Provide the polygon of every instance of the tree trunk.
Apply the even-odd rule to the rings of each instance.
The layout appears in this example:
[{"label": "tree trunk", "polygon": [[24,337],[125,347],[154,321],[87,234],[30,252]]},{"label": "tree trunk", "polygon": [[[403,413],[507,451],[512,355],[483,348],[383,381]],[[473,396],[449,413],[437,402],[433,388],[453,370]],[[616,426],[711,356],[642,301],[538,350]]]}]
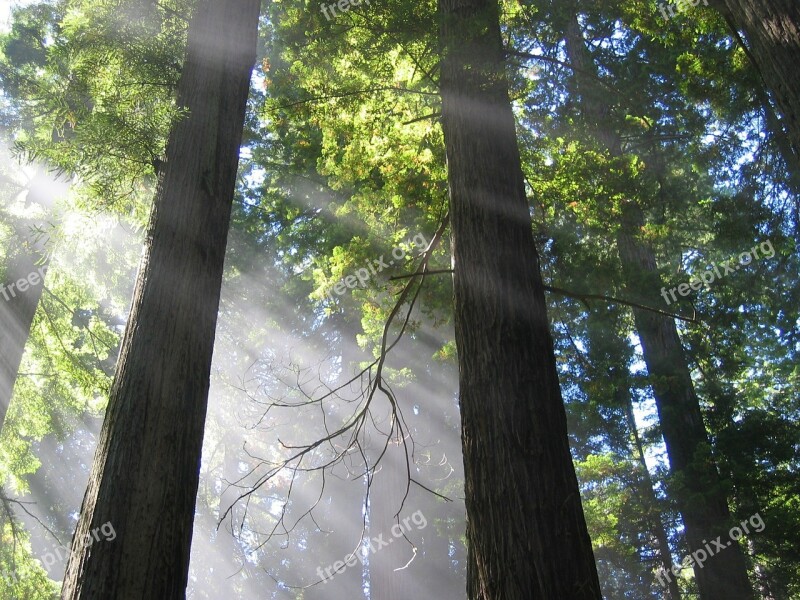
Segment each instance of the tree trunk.
[{"label": "tree trunk", "polygon": [[[663,516],[658,507],[659,503],[654,490],[653,481],[647,465],[643,446],[634,414],[632,398],[628,389],[619,389],[617,393],[624,394],[625,398],[620,398],[624,403],[626,414],[626,418],[643,476],[643,484],[640,489],[644,497],[643,505],[647,507],[649,513],[647,517],[658,545],[659,561],[664,572],[670,573],[674,567],[666,529],[663,522]],[[676,578],[671,578],[667,581],[666,600],[681,600],[681,594]]]},{"label": "tree trunk", "polygon": [[455,335],[458,351],[467,520],[468,566],[467,594],[471,600],[557,600],[601,599],[601,593],[567,438],[566,418],[558,380],[542,284],[505,75],[497,2],[492,0],[440,0],[442,56],[441,69],[442,119],[449,176],[451,225],[453,238]]},{"label": "tree trunk", "polygon": [[800,80],[796,68],[800,60],[800,4],[795,0],[712,0],[712,4],[720,10],[732,28],[744,33],[748,53],[768,92],[772,94],[776,105],[784,120],[795,157],[800,156]]},{"label": "tree trunk", "polygon": [[[671,469],[677,481],[677,500],[683,519],[690,553],[702,549],[719,535],[723,544],[727,543],[731,517],[724,488],[712,453],[699,402],[694,390],[687,361],[673,319],[650,311],[633,308],[634,320],[652,386]],[[617,235],[617,245],[629,298],[646,306],[658,306],[661,300],[659,293],[662,285],[653,251],[638,236],[644,224],[643,210],[634,200],[623,207],[622,222]],[[567,27],[566,49],[572,65],[586,121],[595,124],[597,138],[612,156],[622,156],[622,151],[619,135],[608,123],[610,108],[599,92],[583,73],[595,74],[598,70],[585,44],[577,17],[572,16]],[[693,568],[702,600],[749,600],[753,598],[744,556],[738,543],[732,542],[730,546],[710,557],[701,568]]]},{"label": "tree trunk", "polygon": [[35,274],[41,281],[46,266],[38,263],[42,255],[37,251],[28,247],[25,241],[18,255],[11,258],[0,291],[0,431],[2,431],[19,369],[35,314],[41,297],[43,282],[30,286],[24,291],[18,291],[17,282],[26,281],[31,274]]},{"label": "tree trunk", "polygon": [[[645,538],[644,544],[650,544],[649,536],[655,537],[658,562],[666,573],[672,572],[673,563],[664,518],[647,464],[644,448],[633,410],[633,399],[631,395],[631,374],[627,366],[630,361],[629,343],[619,333],[623,315],[614,310],[593,310],[588,313],[586,335],[588,359],[584,376],[592,383],[590,395],[597,395],[600,402],[612,408],[614,412],[609,419],[609,427],[615,428],[607,437],[612,448],[618,447],[624,457],[629,451],[640,465],[637,474],[642,476],[632,486],[640,498],[637,503],[644,518],[644,527],[636,533],[637,539]],[[681,594],[677,579],[673,578],[666,582],[665,600],[680,600]],[[619,423],[620,413],[624,414],[627,428]],[[640,544],[639,556],[644,557],[646,549]]]},{"label": "tree trunk", "polygon": [[[145,251],[110,399],[62,590],[62,599],[178,599],[185,595],[214,337],[226,244],[247,96],[255,57],[260,0],[200,1],[190,24],[187,55],[178,89],[178,105],[188,108],[189,116],[174,126],[166,150],[166,163],[155,199]],[[116,539],[83,547],[87,534],[108,522],[116,530]]]},{"label": "tree trunk", "polygon": [[[719,475],[685,355],[673,320],[655,313],[633,308],[635,323],[652,387],[672,473],[678,483],[674,488],[685,526],[686,538],[691,553],[702,548],[720,535],[723,544],[727,544],[731,519],[725,488]],[[635,301],[652,306],[658,306],[661,282],[652,250],[639,240],[634,233],[640,231],[643,222],[638,205],[629,205],[617,242],[629,294]],[[715,554],[700,568],[693,568],[702,600],[751,600],[753,596],[743,552],[736,541],[725,549]]]},{"label": "tree trunk", "polygon": [[[31,229],[34,224],[30,222],[15,223],[15,239],[19,241],[19,247],[8,251],[8,263],[5,276],[0,284],[0,433],[3,427],[21,362],[34,318],[44,287],[44,275],[47,269],[44,238]],[[38,169],[30,183],[26,203],[48,204],[52,200],[47,196],[51,183],[43,170]],[[26,289],[20,290],[20,282]]]},{"label": "tree trunk", "polygon": [[[313,560],[324,569],[331,568],[336,562],[348,560],[351,552],[356,552],[356,558],[340,572],[324,582],[305,591],[304,600],[315,600],[333,598],[345,598],[352,600],[369,598],[368,572],[373,556],[364,557],[358,544],[364,519],[363,507],[366,484],[365,477],[359,477],[363,472],[363,465],[356,460],[345,459],[341,464],[335,465],[325,477],[323,500],[316,518],[323,529],[330,532],[315,546]],[[333,396],[349,397],[357,386],[348,383],[358,371],[359,360],[363,357],[357,343],[358,321],[352,319],[350,310],[343,309],[327,318],[326,325],[329,329],[327,339],[332,352],[339,355],[341,360],[338,375],[332,387],[336,389],[344,385],[341,393]],[[336,400],[332,402],[325,402],[329,423],[342,423],[348,421],[350,413],[346,401]],[[316,581],[319,575],[312,575]]]},{"label": "tree trunk", "polygon": [[[614,311],[593,310],[588,313],[587,321],[588,361],[586,368],[586,378],[594,384],[600,383],[604,390],[599,395],[610,399],[610,406],[614,409],[613,428],[618,426],[617,410],[624,414],[628,429],[620,427],[627,435],[620,439],[622,452],[630,452],[638,463],[641,477],[633,486],[640,497],[638,505],[643,512],[645,528],[639,531],[647,537],[653,536],[656,542],[657,560],[664,572],[671,572],[674,565],[663,515],[654,489],[654,483],[646,462],[644,446],[638,431],[631,392],[631,378],[628,366],[630,355],[628,343],[618,333],[622,315]],[[676,577],[666,582],[665,600],[681,600],[681,594]],[[620,446],[620,443],[611,442],[612,446]],[[617,437],[612,434],[612,440]]]}]

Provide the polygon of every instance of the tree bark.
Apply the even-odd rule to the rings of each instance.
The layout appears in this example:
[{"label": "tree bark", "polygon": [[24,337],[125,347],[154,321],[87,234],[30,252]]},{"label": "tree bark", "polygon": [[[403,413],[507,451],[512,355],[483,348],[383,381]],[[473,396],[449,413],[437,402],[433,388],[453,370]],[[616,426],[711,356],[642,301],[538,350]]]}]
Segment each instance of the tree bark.
[{"label": "tree bark", "polygon": [[800,61],[800,4],[795,0],[712,0],[712,4],[721,11],[732,28],[744,34],[748,53],[768,92],[772,94],[776,105],[784,120],[795,158],[800,156],[800,78],[797,73],[797,66]]},{"label": "tree bark", "polygon": [[[190,24],[187,55],[178,89],[178,104],[188,109],[189,115],[174,126],[167,147],[165,165],[155,199],[145,249],[106,416],[73,543],[62,592],[62,599],[176,599],[185,597],[212,354],[228,229],[250,78],[255,57],[260,0],[200,1]],[[117,534],[115,541],[101,541],[84,548],[85,537],[105,523],[111,523]]]},{"label": "tree bark", "polygon": [[[652,386],[671,470],[678,484],[674,489],[685,526],[686,538],[690,552],[706,548],[706,544],[720,536],[723,544],[727,542],[731,518],[726,495],[715,461],[688,365],[674,320],[650,311],[634,308],[634,320]],[[628,295],[633,300],[645,306],[657,306],[662,302],[659,294],[662,284],[653,250],[638,237],[644,223],[644,213],[636,201],[630,201],[623,209],[622,221],[617,234],[617,245]],[[621,156],[623,152],[618,134],[609,123],[610,107],[601,94],[582,73],[597,73],[597,68],[585,44],[577,16],[572,16],[567,27],[566,49],[571,63],[575,68],[575,78],[586,122],[595,124],[597,139],[612,156]],[[701,568],[693,568],[702,600],[751,600],[753,596],[743,552],[738,543],[732,542],[730,546],[710,557]]]},{"label": "tree bark", "polygon": [[442,57],[441,68],[442,119],[449,176],[450,210],[453,237],[455,334],[458,351],[462,434],[466,487],[468,562],[467,593],[471,600],[557,600],[601,599],[601,593],[568,442],[565,412],[559,386],[538,259],[534,241],[504,67],[497,2],[490,0],[440,0]]}]

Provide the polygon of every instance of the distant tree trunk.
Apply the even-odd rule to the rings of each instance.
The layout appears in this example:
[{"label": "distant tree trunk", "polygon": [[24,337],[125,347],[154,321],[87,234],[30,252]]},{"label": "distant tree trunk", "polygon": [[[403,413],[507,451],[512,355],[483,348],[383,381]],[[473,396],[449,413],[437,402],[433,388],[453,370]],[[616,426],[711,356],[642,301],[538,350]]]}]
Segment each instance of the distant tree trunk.
[{"label": "distant tree trunk", "polygon": [[449,177],[451,226],[453,239],[455,335],[458,351],[467,520],[468,565],[467,592],[471,600],[601,599],[601,593],[568,442],[565,412],[559,386],[538,258],[534,242],[504,64],[496,0],[439,0],[443,54],[441,65],[442,118]]},{"label": "distant tree trunk", "polygon": [[[210,561],[213,565],[213,573],[211,578],[215,579],[216,594],[236,596],[237,589],[241,584],[241,572],[236,568],[244,566],[244,554],[235,535],[237,524],[234,519],[235,511],[231,511],[230,518],[217,528],[217,523],[213,522],[213,529],[217,530],[214,548],[224,560],[218,562],[212,558]],[[222,489],[219,499],[220,515],[234,504],[240,492],[234,484],[242,477],[239,470],[244,440],[238,423],[226,422],[223,438],[224,455],[222,470]]]},{"label": "distant tree trunk", "polygon": [[[716,465],[685,355],[673,319],[647,310],[633,309],[635,323],[652,386],[671,469],[677,480],[678,505],[682,514],[689,551],[704,549],[706,544],[720,536],[725,544],[731,519],[725,491]],[[643,211],[635,201],[629,201],[623,209],[622,221],[617,236],[617,245],[629,297],[645,306],[659,306],[662,285],[653,251],[639,237],[644,221]],[[595,124],[597,138],[612,156],[622,156],[622,148],[618,134],[609,124],[610,107],[600,91],[581,74],[597,74],[597,68],[585,44],[577,16],[572,16],[567,27],[566,49],[574,70],[584,115],[589,123]],[[751,600],[753,596],[743,552],[737,542],[709,558],[701,568],[693,568],[702,600]]]},{"label": "distant tree trunk", "polygon": [[[677,479],[674,489],[683,519],[690,552],[704,548],[706,544],[720,536],[725,544],[731,519],[726,492],[719,475],[684,351],[673,320],[658,314],[634,308],[634,320],[650,378],[672,473]],[[652,250],[639,240],[635,232],[640,231],[643,224],[639,207],[631,204],[625,212],[634,214],[632,221],[629,214],[619,233],[617,242],[630,298],[645,305],[658,306],[661,282]],[[701,568],[693,568],[702,600],[751,600],[753,596],[743,552],[736,541],[731,546],[709,558]]]},{"label": "distant tree trunk", "polygon": [[[642,493],[644,497],[643,503],[647,508],[647,517],[658,545],[659,561],[663,570],[667,573],[671,572],[674,565],[671,553],[666,529],[664,525],[662,512],[658,509],[659,504],[654,490],[652,478],[647,465],[643,446],[634,414],[632,399],[628,389],[621,389],[617,393],[624,394],[625,398],[620,398],[624,403],[628,425],[637,455],[643,477]],[[677,580],[674,576],[667,581],[667,593],[665,597],[669,600],[681,600],[681,595]]]},{"label": "distant tree trunk", "polygon": [[11,258],[0,291],[0,432],[3,427],[26,344],[42,292],[42,284],[33,285],[20,292],[15,282],[24,280],[45,265],[37,264],[42,254],[29,248],[24,241],[19,253]]},{"label": "distant tree trunk", "polygon": [[[397,348],[408,358],[403,362],[415,375],[414,383],[403,389],[405,403],[404,414],[409,426],[409,432],[418,448],[412,468],[412,475],[441,493],[454,497],[448,486],[454,481],[463,481],[459,414],[454,412],[454,394],[457,390],[454,365],[437,360],[433,357],[453,334],[436,327],[434,320],[423,320],[420,328],[415,331],[414,338],[405,338]],[[462,527],[453,527],[454,523],[463,524],[464,511],[460,501],[446,502],[430,493],[415,490],[412,484],[412,494],[406,502],[406,512],[420,511],[425,515],[427,525],[418,531],[412,524],[409,539],[417,545],[417,553],[407,572],[407,599],[427,595],[433,598],[465,598],[466,555],[456,556],[451,548],[451,539],[463,550]],[[408,544],[402,541],[406,551],[404,564],[412,555]],[[404,482],[397,503],[405,492]],[[405,465],[400,476],[405,479]]]},{"label": "distant tree trunk", "polygon": [[748,52],[767,89],[773,96],[778,109],[785,120],[785,124],[795,157],[800,156],[800,78],[797,73],[797,66],[800,62],[800,3],[796,0],[712,0],[712,4],[720,10],[733,29],[744,34]]},{"label": "distant tree trunk", "polygon": [[[672,570],[673,562],[663,515],[654,488],[654,483],[646,463],[644,447],[638,431],[631,392],[631,376],[627,366],[630,356],[630,350],[624,338],[618,334],[621,316],[615,311],[591,310],[587,318],[588,361],[586,375],[595,390],[599,384],[605,397],[611,400],[610,406],[615,410],[613,427],[619,427],[616,417],[616,411],[623,411],[627,425],[627,431],[623,426],[618,429],[629,433],[623,450],[633,453],[633,459],[639,463],[641,480],[636,481],[635,487],[640,497],[638,504],[642,511],[646,527],[641,533],[655,537],[658,562],[666,573]],[[671,578],[667,583],[665,600],[680,600],[681,594],[676,578]]]},{"label": "distant tree trunk", "polygon": [[[347,565],[342,572],[334,575],[324,583],[311,588],[307,593],[308,600],[333,598],[362,599],[376,597],[365,593],[368,569],[373,556],[363,557],[358,543],[364,520],[363,507],[366,484],[364,477],[359,477],[363,472],[363,464],[345,459],[326,475],[324,486],[324,499],[320,507],[322,511],[316,518],[323,529],[329,531],[313,558],[324,569],[330,568],[338,561],[344,561],[349,558],[351,551],[356,553],[355,565]],[[341,357],[338,375],[332,387],[336,389],[343,385],[340,396],[346,398],[352,394],[355,386],[348,383],[359,370],[358,363],[363,357],[357,342],[359,323],[347,307],[331,315],[325,325],[330,328],[326,337],[330,349]],[[347,403],[339,400],[326,405],[328,423],[342,423],[348,421],[350,414]],[[353,299],[346,299],[345,304]]]},{"label": "distant tree trunk", "polygon": [[[178,105],[188,108],[189,116],[174,126],[167,146],[165,163],[155,200],[144,254],[110,399],[62,590],[62,599],[183,599],[185,595],[212,355],[227,237],[250,77],[255,57],[260,0],[199,1],[189,27],[188,50],[178,90]],[[116,539],[83,547],[87,534],[109,521],[117,533]]]},{"label": "distant tree trunk", "polygon": [[[15,223],[15,236],[11,239],[18,243],[18,248],[9,250],[7,268],[0,289],[0,432],[2,431],[21,362],[34,318],[44,288],[44,274],[47,268],[44,238],[37,232],[32,229],[35,223],[28,221]],[[43,170],[39,169],[31,180],[26,203],[47,203],[48,179]],[[19,282],[23,282],[24,291],[20,291]]]}]

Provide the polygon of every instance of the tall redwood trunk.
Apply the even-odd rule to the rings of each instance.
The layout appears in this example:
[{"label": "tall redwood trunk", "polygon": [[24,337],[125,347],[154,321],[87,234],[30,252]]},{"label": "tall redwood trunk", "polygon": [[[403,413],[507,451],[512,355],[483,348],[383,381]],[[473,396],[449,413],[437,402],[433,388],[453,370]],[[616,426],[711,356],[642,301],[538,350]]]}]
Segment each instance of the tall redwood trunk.
[{"label": "tall redwood trunk", "polygon": [[439,0],[443,54],[441,65],[442,121],[448,166],[454,261],[455,336],[458,350],[462,435],[466,488],[469,599],[475,600],[556,600],[601,599],[601,593],[568,443],[565,412],[559,386],[541,278],[504,69],[497,2],[493,0]]},{"label": "tall redwood trunk", "polygon": [[800,3],[796,0],[712,0],[712,4],[720,10],[733,28],[744,34],[750,56],[765,85],[767,91],[771,93],[782,116],[796,157],[800,155],[800,78],[797,73],[797,66],[800,61]]},{"label": "tall redwood trunk", "polygon": [[[634,320],[652,386],[671,469],[677,484],[673,487],[684,522],[689,552],[703,549],[720,535],[723,545],[728,541],[728,531],[732,524],[725,490],[719,475],[684,351],[673,319],[650,311],[634,308]],[[645,306],[659,306],[662,284],[653,250],[639,237],[644,224],[644,213],[634,199],[623,208],[622,222],[617,234],[617,246],[629,297]],[[622,156],[622,148],[618,134],[609,124],[610,106],[584,73],[597,74],[598,70],[585,44],[577,17],[572,17],[567,26],[566,51],[573,66],[582,108],[587,121],[595,125],[597,139],[612,156]],[[693,568],[702,600],[751,600],[753,596],[743,552],[738,543],[732,542],[730,546],[710,557],[701,568]]]},{"label": "tall redwood trunk", "polygon": [[[211,365],[224,258],[250,77],[255,57],[260,0],[199,1],[189,28],[188,52],[178,90],[178,103],[189,110],[189,116],[175,125],[168,141],[165,165],[153,207],[147,242],[108,407],[63,586],[62,599],[184,599]],[[117,533],[115,541],[102,541],[85,548],[83,542],[88,533],[109,521]]]}]

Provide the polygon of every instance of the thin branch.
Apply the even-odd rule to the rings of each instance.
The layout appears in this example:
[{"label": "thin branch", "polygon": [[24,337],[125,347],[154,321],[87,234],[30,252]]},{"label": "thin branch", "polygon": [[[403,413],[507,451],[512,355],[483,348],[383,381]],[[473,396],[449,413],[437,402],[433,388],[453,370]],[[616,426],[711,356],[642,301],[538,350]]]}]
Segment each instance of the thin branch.
[{"label": "thin branch", "polygon": [[26,514],[32,518],[44,529],[45,529],[62,548],[66,547],[59,539],[56,533],[49,527],[36,515],[27,509],[25,505],[28,504],[36,504],[32,502],[23,502],[16,499],[10,498],[3,496],[3,500],[4,504],[9,503],[17,504]]},{"label": "thin branch", "polygon": [[692,323],[701,323],[695,318],[686,317],[630,301],[610,296],[599,294],[586,294],[574,292],[556,287],[544,285],[544,289],[547,291],[581,300],[602,300],[617,303],[652,312],[668,317]]},{"label": "thin branch", "polygon": [[429,96],[438,97],[439,93],[427,92],[423,91],[391,86],[377,86],[379,87],[369,88],[320,96],[314,96],[301,100],[285,104],[279,105],[278,108],[283,109],[310,102],[314,102],[340,98],[375,92],[386,91],[391,91],[416,94]]},{"label": "thin branch", "polygon": [[399,280],[409,278],[420,277],[424,277],[430,275],[453,273],[453,269],[441,269],[437,270],[431,270],[420,273],[421,272],[416,272],[409,274],[400,275],[391,277],[389,280]]},{"label": "thin branch", "polygon": [[438,111],[413,119],[409,121],[403,122],[402,125],[409,125],[418,122],[425,121],[423,120],[438,118],[442,116],[442,112]]},{"label": "thin branch", "polygon": [[12,544],[11,565],[14,572],[16,571],[16,556],[17,542],[20,535],[18,532],[16,517],[10,505],[11,501],[5,494],[4,490],[0,486],[0,501],[2,501],[4,511],[8,518],[12,533]]},{"label": "thin branch", "polygon": [[509,48],[505,48],[505,53],[510,56],[551,63],[571,70],[576,73],[580,73],[591,78],[596,80],[608,89],[618,94],[622,93],[606,81],[594,73],[576,67],[570,63],[546,56],[534,54]]},{"label": "thin branch", "polygon": [[[652,312],[668,317],[692,323],[700,323],[699,320],[693,317],[687,317],[648,306],[640,304],[635,302],[601,294],[589,294],[574,292],[561,288],[545,285],[544,289],[549,292],[558,294],[581,300],[589,307],[585,300],[603,300],[621,304]],[[416,272],[392,277],[391,280],[395,280],[408,278],[423,277],[430,275],[454,273],[453,269],[441,269],[428,271],[422,273]]]}]

